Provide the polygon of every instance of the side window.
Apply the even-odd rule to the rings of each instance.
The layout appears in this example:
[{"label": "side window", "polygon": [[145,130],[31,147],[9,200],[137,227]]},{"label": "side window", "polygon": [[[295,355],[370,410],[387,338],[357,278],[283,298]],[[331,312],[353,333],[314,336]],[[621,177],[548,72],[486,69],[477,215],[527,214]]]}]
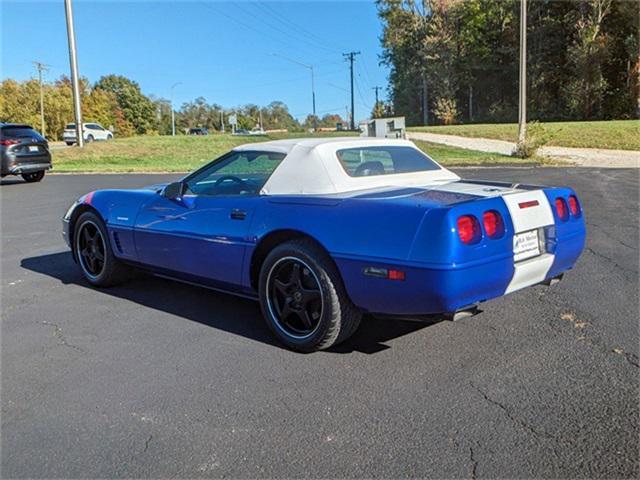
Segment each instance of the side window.
[{"label": "side window", "polygon": [[273,172],[286,155],[278,152],[244,151],[240,152],[232,152],[220,158],[185,179],[187,186],[186,194],[202,196],[237,195],[257,195]]}]

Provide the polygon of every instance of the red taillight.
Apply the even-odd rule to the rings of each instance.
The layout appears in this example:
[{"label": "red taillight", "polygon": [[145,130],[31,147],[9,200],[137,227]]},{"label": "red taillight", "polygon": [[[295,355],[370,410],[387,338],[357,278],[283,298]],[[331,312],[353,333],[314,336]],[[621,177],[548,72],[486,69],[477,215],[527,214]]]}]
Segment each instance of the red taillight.
[{"label": "red taillight", "polygon": [[491,238],[495,238],[501,236],[504,231],[503,221],[501,215],[497,211],[488,211],[483,214],[483,223],[484,229],[487,235]]},{"label": "red taillight", "polygon": [[470,215],[463,215],[458,218],[457,223],[457,228],[460,239],[464,244],[469,244],[473,242],[479,237],[479,225],[477,220],[474,216]]},{"label": "red taillight", "polygon": [[570,196],[569,197],[569,209],[572,215],[575,216],[579,216],[580,214],[580,207],[576,196],[572,195]]},{"label": "red taillight", "polygon": [[568,211],[566,203],[564,199],[559,197],[555,200],[556,213],[557,211],[558,217],[562,220],[566,220],[568,217]]},{"label": "red taillight", "polygon": [[20,140],[12,139],[0,139],[0,145],[7,146],[14,145],[20,143]]},{"label": "red taillight", "polygon": [[387,278],[391,280],[397,280],[404,281],[405,279],[405,272],[403,271],[390,269],[387,274]]}]

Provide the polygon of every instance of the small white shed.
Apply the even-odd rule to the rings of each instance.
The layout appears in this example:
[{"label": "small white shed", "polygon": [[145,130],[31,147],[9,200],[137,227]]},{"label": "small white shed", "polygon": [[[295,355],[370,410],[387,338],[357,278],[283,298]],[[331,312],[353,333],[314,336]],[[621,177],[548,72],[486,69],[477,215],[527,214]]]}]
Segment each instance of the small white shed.
[{"label": "small white shed", "polygon": [[390,117],[388,118],[380,118],[367,120],[360,123],[361,136],[364,137],[392,138],[405,138],[405,117]]}]

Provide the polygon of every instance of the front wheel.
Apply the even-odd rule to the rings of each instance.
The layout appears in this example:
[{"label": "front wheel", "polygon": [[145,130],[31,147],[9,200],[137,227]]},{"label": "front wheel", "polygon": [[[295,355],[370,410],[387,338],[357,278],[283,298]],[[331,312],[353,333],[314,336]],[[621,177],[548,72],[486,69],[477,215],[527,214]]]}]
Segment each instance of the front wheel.
[{"label": "front wheel", "polygon": [[106,138],[107,141],[109,141],[113,140],[113,136],[110,134],[108,134]]},{"label": "front wheel", "polygon": [[272,250],[262,265],[260,273],[259,292],[261,308],[268,325],[279,340],[292,349],[304,352],[326,349],[347,339],[354,333],[361,319],[361,313],[351,302],[347,295],[336,267],[326,253],[312,241],[303,239],[285,243]]},{"label": "front wheel", "polygon": [[29,183],[31,183],[40,182],[43,178],[45,174],[45,173],[44,169],[43,171],[39,171],[35,172],[25,173],[21,175],[24,180]]},{"label": "front wheel", "polygon": [[114,255],[106,228],[102,220],[94,212],[85,212],[78,218],[74,231],[73,244],[76,257],[82,273],[86,280],[94,286],[103,287],[113,286],[125,280],[129,274],[130,268],[118,260]]}]

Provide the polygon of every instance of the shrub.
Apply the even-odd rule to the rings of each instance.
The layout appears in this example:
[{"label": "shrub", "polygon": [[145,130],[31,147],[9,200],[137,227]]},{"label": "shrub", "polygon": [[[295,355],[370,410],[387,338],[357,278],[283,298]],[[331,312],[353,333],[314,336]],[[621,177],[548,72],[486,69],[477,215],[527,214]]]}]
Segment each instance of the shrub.
[{"label": "shrub", "polygon": [[526,132],[524,141],[518,142],[515,149],[512,154],[513,156],[521,158],[529,158],[535,155],[538,149],[547,143],[552,137],[542,124],[537,121],[534,121],[527,124]]},{"label": "shrub", "polygon": [[451,98],[441,98],[436,101],[434,112],[435,116],[446,125],[450,125],[455,123],[458,115],[458,112],[455,99]]}]

